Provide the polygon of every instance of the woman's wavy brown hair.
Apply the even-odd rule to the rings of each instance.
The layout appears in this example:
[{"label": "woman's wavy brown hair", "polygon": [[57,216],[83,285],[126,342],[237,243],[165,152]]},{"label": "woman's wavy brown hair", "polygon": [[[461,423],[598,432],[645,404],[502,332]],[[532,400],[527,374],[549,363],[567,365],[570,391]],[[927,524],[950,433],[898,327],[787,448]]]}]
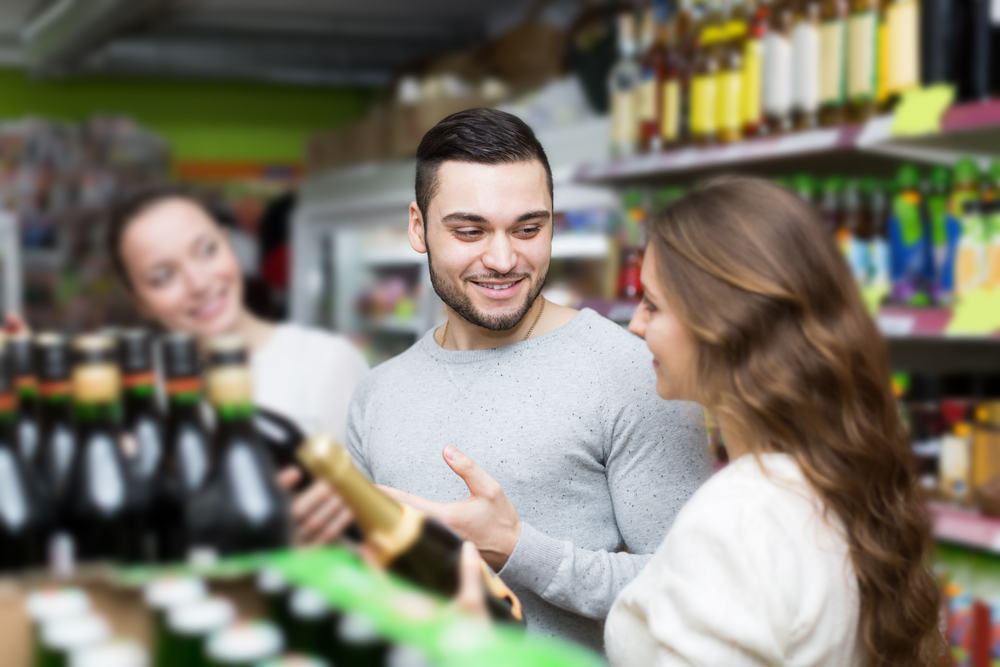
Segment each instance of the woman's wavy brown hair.
[{"label": "woman's wavy brown hair", "polygon": [[777,451],[793,456],[825,505],[843,523],[860,594],[859,632],[869,665],[934,665],[943,650],[938,624],[939,589],[928,568],[931,545],[928,519],[916,486],[912,455],[891,388],[886,346],[866,311],[844,260],[813,210],[785,189],[758,178],[724,178],[709,182],[651,217],[648,238],[669,306],[691,332],[695,347],[695,385],[699,399],[731,432],[741,434],[752,452]]}]

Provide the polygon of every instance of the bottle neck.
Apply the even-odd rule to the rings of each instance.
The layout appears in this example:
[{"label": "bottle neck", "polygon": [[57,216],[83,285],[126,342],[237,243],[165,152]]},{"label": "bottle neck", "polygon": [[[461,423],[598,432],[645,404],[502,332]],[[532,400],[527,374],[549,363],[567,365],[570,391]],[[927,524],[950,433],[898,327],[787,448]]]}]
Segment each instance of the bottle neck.
[{"label": "bottle neck", "polygon": [[16,447],[17,439],[13,437],[16,423],[18,402],[16,393],[8,393],[0,394],[0,449],[10,449],[16,451]]},{"label": "bottle neck", "polygon": [[250,423],[255,414],[255,408],[253,404],[248,402],[239,402],[237,403],[221,403],[214,406],[216,416],[220,427],[227,425],[236,425],[246,423]]},{"label": "bottle neck", "polygon": [[121,405],[116,402],[104,402],[96,403],[82,402],[75,405],[75,415],[78,423],[89,426],[108,425],[113,425],[119,421],[121,416]]}]

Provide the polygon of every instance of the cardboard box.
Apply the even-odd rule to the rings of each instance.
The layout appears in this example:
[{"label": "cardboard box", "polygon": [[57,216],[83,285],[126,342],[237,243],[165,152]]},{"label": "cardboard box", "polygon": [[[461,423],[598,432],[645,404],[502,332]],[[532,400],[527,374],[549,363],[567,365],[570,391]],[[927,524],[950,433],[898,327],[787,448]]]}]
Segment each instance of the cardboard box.
[{"label": "cardboard box", "polygon": [[413,157],[425,132],[450,114],[470,108],[488,106],[486,100],[476,94],[458,98],[446,97],[423,101],[416,105],[394,105],[391,111],[391,157]]}]

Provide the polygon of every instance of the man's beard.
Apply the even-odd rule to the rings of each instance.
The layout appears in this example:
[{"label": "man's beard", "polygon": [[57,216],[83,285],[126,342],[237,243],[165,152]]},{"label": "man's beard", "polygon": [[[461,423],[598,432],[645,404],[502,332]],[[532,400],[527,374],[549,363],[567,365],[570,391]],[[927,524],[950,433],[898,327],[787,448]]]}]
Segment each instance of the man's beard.
[{"label": "man's beard", "polygon": [[[436,273],[431,253],[428,248],[428,260],[432,287],[444,303],[471,324],[492,331],[508,331],[519,324],[533,305],[543,288],[548,274],[542,274],[541,278],[530,292],[527,299],[517,311],[508,314],[488,315],[476,310],[469,297],[457,287],[453,287],[447,280]],[[527,279],[527,274],[509,274],[489,273],[476,276],[483,279],[495,280],[512,279]]]}]

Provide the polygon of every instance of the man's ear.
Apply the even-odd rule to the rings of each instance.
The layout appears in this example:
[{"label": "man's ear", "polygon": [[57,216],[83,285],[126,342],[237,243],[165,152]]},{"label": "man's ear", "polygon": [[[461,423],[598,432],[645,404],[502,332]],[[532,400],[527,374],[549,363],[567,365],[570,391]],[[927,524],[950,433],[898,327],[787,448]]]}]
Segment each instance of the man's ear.
[{"label": "man's ear", "polygon": [[412,248],[419,253],[426,253],[427,251],[424,220],[417,203],[414,201],[409,204],[409,215],[408,234],[410,243]]}]

